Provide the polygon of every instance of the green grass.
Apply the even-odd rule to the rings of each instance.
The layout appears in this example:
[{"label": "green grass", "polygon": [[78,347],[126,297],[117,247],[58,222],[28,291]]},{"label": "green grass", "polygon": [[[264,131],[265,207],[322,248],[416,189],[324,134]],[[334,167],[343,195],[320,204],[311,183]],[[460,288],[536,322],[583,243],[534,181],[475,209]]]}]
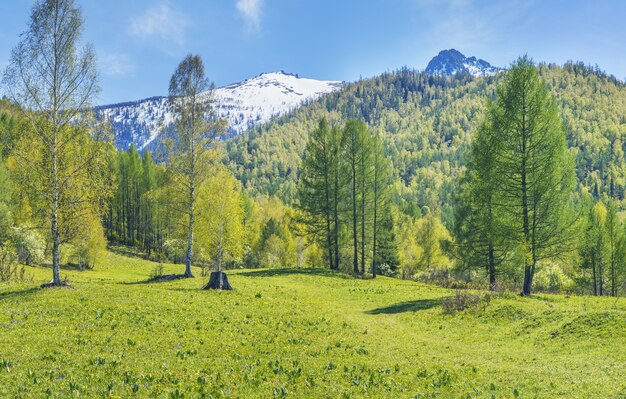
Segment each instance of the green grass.
[{"label": "green grass", "polygon": [[[65,271],[75,289],[37,290],[38,284],[49,279],[49,269],[30,268],[34,283],[0,285],[0,398],[22,397],[189,398],[211,397],[412,398],[626,398],[626,299],[593,298],[540,295],[524,299],[511,294],[492,299],[484,309],[445,316],[439,302],[452,291],[421,284],[385,278],[361,280],[323,270],[253,270],[228,272],[235,292],[203,291],[204,278],[145,284],[155,263],[108,252],[106,263],[92,271]],[[166,265],[165,273],[181,272],[182,266]]]}]

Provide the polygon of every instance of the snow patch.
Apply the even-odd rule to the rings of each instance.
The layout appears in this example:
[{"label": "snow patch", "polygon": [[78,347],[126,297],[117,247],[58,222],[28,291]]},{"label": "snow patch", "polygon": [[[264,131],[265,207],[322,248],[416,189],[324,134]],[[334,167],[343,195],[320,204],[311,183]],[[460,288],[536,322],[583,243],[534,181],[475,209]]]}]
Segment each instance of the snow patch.
[{"label": "snow patch", "polygon": [[[337,81],[323,81],[304,78],[280,71],[280,72],[265,73],[250,79],[215,89],[213,95],[215,112],[219,118],[228,120],[229,135],[240,134],[251,128],[294,110],[305,102],[317,99],[323,95],[340,89],[344,83]],[[99,116],[110,121],[115,132],[117,148],[126,149],[133,143],[141,152],[155,141],[161,131],[174,122],[174,116],[167,97],[154,97],[145,100],[97,107],[96,111]],[[204,93],[207,101],[209,93]]]}]

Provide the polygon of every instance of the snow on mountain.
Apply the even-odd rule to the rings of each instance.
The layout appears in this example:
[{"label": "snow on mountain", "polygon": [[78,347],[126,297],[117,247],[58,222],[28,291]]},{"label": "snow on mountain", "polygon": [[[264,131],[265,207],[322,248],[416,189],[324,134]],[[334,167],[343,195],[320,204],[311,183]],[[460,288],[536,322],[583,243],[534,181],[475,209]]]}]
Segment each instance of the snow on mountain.
[{"label": "snow on mountain", "polygon": [[448,76],[458,73],[466,73],[476,77],[483,76],[491,76],[505,69],[493,66],[486,61],[475,57],[467,57],[455,49],[450,49],[442,51],[429,62],[425,71],[426,73],[435,74],[440,74]]},{"label": "snow on mountain", "polygon": [[[322,95],[339,89],[344,83],[336,81],[322,81],[304,78],[281,71],[270,73],[265,73],[247,80],[215,89],[213,106],[218,117],[228,121],[230,135],[239,134],[259,124],[265,123],[296,108],[305,102],[316,99]],[[100,106],[95,109],[100,118],[107,118],[113,126],[117,148],[128,149],[132,143],[142,152],[152,144],[162,130],[173,123],[174,117],[167,97],[154,97],[132,102]]]}]

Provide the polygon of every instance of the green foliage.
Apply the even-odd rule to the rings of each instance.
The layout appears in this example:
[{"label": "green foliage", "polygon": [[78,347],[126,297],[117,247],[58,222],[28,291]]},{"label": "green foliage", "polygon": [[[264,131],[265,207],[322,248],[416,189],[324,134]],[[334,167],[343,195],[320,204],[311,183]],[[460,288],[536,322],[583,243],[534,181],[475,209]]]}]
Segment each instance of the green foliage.
[{"label": "green foliage", "polygon": [[[110,241],[137,246],[150,255],[154,252],[162,253],[164,243],[171,234],[170,215],[167,198],[162,194],[165,186],[169,183],[167,173],[164,167],[156,164],[153,159],[152,154],[148,151],[141,156],[132,145],[128,152],[118,151],[110,163],[110,167],[115,183],[115,190],[108,204],[108,211],[104,222],[107,236]],[[176,197],[171,199],[176,202]]]},{"label": "green foliage", "polygon": [[195,228],[198,229],[194,235],[196,242],[196,248],[208,254],[208,260],[215,264],[218,270],[222,269],[224,261],[236,262],[242,259],[245,234],[243,220],[243,206],[239,183],[224,166],[216,166],[217,170],[203,182],[203,185],[199,188],[197,208],[199,214]]},{"label": "green foliage", "polygon": [[[392,268],[397,267],[397,257],[395,253],[395,244],[390,242],[393,235],[393,225],[388,202],[392,177],[392,166],[384,154],[383,145],[378,135],[373,135],[365,123],[350,119],[341,127],[330,127],[323,118],[308,140],[298,187],[298,207],[303,216],[302,220],[310,241],[324,250],[326,261],[330,268],[346,270],[350,267],[342,253],[351,252],[352,272],[364,274],[366,269],[366,261],[371,262],[371,273],[375,277],[378,262],[389,262]],[[383,253],[379,254],[378,249],[382,245]]]},{"label": "green foliage", "polygon": [[163,141],[167,166],[171,172],[172,182],[180,193],[176,198],[180,203],[180,207],[187,220],[187,249],[185,261],[185,276],[190,277],[193,258],[194,230],[194,221],[197,214],[196,206],[197,190],[210,172],[213,140],[223,132],[225,127],[223,121],[217,120],[212,113],[211,104],[214,86],[205,75],[204,65],[200,56],[189,54],[180,62],[170,80],[169,89],[169,102],[174,111],[175,118],[173,130],[165,131],[171,135]]},{"label": "green foliage", "polygon": [[[227,142],[230,168],[250,192],[278,196],[288,203],[295,197],[300,163],[307,143],[308,133],[314,131],[321,117],[327,117],[329,123],[354,118],[365,121],[376,131],[380,130],[387,157],[393,160],[394,168],[403,188],[397,201],[403,211],[414,216],[423,205],[436,210],[439,206],[445,225],[451,226],[455,181],[459,178],[466,163],[474,132],[479,125],[485,99],[494,99],[497,85],[503,77],[475,78],[467,76],[441,77],[404,69],[350,84],[340,91],[323,97],[291,114]],[[569,63],[562,66],[540,64],[537,70],[553,97],[558,99],[557,105],[564,122],[568,145],[574,153],[578,181],[597,196],[611,191],[611,173],[614,194],[618,201],[618,210],[623,208],[626,168],[622,168],[623,148],[626,137],[626,124],[622,110],[626,109],[626,92],[624,83],[580,64]]]},{"label": "green foliage", "polygon": [[288,227],[289,219],[288,214],[284,214],[282,218],[269,217],[263,226],[258,244],[258,257],[260,262],[259,266],[272,268],[285,267],[290,267],[294,265],[296,261],[295,252],[295,243],[292,235]]},{"label": "green foliage", "polygon": [[102,224],[98,215],[91,214],[85,216],[78,227],[81,232],[68,244],[67,253],[67,260],[82,269],[93,269],[97,263],[102,261],[107,248],[107,242]]},{"label": "green foliage", "polygon": [[450,262],[442,248],[442,242],[451,238],[445,226],[441,223],[440,219],[436,214],[429,212],[422,218],[417,221],[415,226],[416,242],[421,249],[421,254],[417,260],[418,267],[423,270],[428,271],[435,269],[444,269],[450,266]]},{"label": "green foliage", "polygon": [[38,1],[33,5],[28,29],[20,35],[20,41],[14,48],[4,76],[3,82],[11,99],[22,107],[22,116],[27,123],[27,129],[20,135],[18,144],[11,150],[13,173],[31,196],[30,200],[40,219],[47,222],[51,236],[52,268],[52,285],[63,285],[60,274],[60,246],[75,230],[74,222],[79,219],[82,212],[96,211],[106,197],[106,185],[108,181],[103,166],[106,162],[106,128],[96,125],[90,106],[91,101],[98,91],[95,53],[90,45],[80,47],[84,21],[81,10],[73,0]]},{"label": "green foliage", "polygon": [[302,221],[311,242],[316,243],[325,253],[325,263],[329,265],[330,269],[338,269],[339,237],[339,202],[342,195],[339,188],[343,188],[344,179],[340,165],[340,138],[338,129],[329,127],[326,119],[322,119],[317,128],[312,133],[306,147],[302,163],[302,172],[298,186],[298,207],[302,212]]},{"label": "green foliage", "polygon": [[596,295],[616,295],[621,287],[621,282],[625,280],[624,269],[624,238],[625,224],[619,220],[612,201],[610,201],[608,209],[602,201],[594,204],[590,201],[592,206],[588,207],[588,215],[579,246],[579,252],[581,259],[580,267],[582,272],[579,279],[579,283],[584,292]]},{"label": "green foliage", "polygon": [[[524,273],[523,295],[530,295],[534,274],[539,262],[552,260],[571,250],[575,235],[574,218],[569,210],[574,186],[574,165],[566,147],[566,137],[556,103],[549,93],[534,64],[528,58],[524,57],[517,60],[505,75],[501,84],[497,88],[497,99],[487,104],[486,116],[477,133],[477,137],[473,147],[469,183],[476,186],[473,190],[475,194],[463,197],[473,205],[465,205],[473,214],[469,230],[478,226],[479,232],[478,237],[471,237],[472,243],[478,242],[491,274],[495,266],[494,256],[495,248],[505,246],[516,248],[522,253]],[[504,233],[502,240],[496,237]]]},{"label": "green foliage", "polygon": [[38,265],[44,262],[45,241],[35,228],[29,225],[23,225],[12,228],[10,236],[10,242],[16,253],[18,262],[28,265]]}]

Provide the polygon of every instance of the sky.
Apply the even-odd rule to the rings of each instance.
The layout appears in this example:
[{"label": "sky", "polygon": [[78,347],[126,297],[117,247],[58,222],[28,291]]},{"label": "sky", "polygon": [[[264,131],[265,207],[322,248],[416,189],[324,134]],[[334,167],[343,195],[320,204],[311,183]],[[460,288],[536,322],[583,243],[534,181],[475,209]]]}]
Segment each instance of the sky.
[{"label": "sky", "polygon": [[[204,61],[207,76],[219,86],[241,81],[261,73],[282,70],[315,79],[350,81],[373,76],[405,66],[422,70],[440,50],[454,48],[469,56],[474,55],[498,66],[507,66],[520,55],[527,54],[536,61],[562,63],[573,60],[595,65],[621,79],[626,79],[626,0],[508,0],[504,1],[458,0],[102,0],[75,0],[82,10],[85,21],[83,40],[93,44],[98,58],[101,92],[95,102],[101,105],[167,94],[169,79],[179,62],[189,53],[199,54]],[[0,5],[0,71],[4,71],[9,61],[11,49],[18,43],[20,33],[26,30],[34,0],[1,0]]]}]

